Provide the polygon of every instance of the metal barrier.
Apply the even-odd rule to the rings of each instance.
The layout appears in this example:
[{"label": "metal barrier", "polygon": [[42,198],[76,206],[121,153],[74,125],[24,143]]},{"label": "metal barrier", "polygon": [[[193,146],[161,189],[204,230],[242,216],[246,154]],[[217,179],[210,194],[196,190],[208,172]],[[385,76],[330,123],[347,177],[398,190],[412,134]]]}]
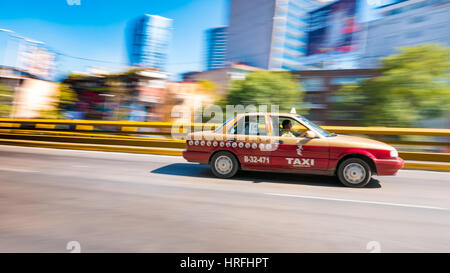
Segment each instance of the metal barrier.
[{"label": "metal barrier", "polygon": [[[171,139],[174,123],[164,122],[103,121],[85,120],[57,120],[35,119],[4,119],[0,120],[0,144],[46,147],[56,147],[70,149],[79,149],[113,151],[122,151],[158,154],[181,155],[181,149],[185,149],[185,142],[181,140]],[[406,135],[417,136],[450,138],[450,129],[410,128],[371,127],[323,126],[323,128],[331,132],[346,134],[367,135],[380,139],[378,136],[402,136]],[[418,152],[405,151],[399,150],[399,156],[408,161],[405,166],[417,169],[442,170],[450,171],[450,153]],[[394,145],[406,146],[441,147],[446,148],[450,147],[450,141],[410,141],[387,139],[381,139],[384,142]],[[198,130],[207,127],[212,130],[222,124],[181,124],[174,124],[180,128]],[[186,134],[186,130],[175,130],[175,135],[182,137]]]}]

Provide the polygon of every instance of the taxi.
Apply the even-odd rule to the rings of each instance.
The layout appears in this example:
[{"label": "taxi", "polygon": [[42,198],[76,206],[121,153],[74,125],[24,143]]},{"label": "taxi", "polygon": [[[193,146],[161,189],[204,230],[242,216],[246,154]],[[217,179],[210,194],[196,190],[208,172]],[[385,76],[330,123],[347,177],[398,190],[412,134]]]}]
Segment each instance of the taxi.
[{"label": "taxi", "polygon": [[396,148],[381,142],[364,138],[330,133],[298,114],[278,113],[247,113],[237,115],[213,131],[202,131],[188,134],[186,140],[186,149],[182,155],[187,161],[210,165],[212,173],[219,178],[231,178],[240,170],[253,170],[326,175],[336,175],[345,186],[354,187],[363,187],[369,183],[372,175],[394,175],[404,166],[404,161],[399,157]]}]

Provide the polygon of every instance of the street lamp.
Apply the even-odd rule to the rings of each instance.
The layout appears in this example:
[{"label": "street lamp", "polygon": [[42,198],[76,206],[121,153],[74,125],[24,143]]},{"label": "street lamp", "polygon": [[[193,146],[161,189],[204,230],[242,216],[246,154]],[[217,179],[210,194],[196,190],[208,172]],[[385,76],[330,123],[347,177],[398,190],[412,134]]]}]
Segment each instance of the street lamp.
[{"label": "street lamp", "polygon": [[15,33],[13,31],[6,29],[1,29],[0,27],[0,31],[10,33]]},{"label": "street lamp", "polygon": [[44,44],[44,42],[39,41],[27,38],[18,34],[15,32],[11,30],[5,29],[1,29],[0,27],[0,32],[4,32],[9,34],[10,36],[21,39],[27,42],[37,44]]}]

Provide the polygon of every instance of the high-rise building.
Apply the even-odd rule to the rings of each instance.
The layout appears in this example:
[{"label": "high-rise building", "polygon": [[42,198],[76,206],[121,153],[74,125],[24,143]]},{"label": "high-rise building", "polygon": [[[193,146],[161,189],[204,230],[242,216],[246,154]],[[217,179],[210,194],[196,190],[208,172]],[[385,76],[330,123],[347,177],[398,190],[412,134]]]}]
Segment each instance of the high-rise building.
[{"label": "high-rise building", "polygon": [[369,23],[367,31],[367,39],[361,62],[361,67],[369,68],[378,66],[380,58],[396,53],[399,47],[419,45],[427,43],[439,44],[449,46],[450,44],[450,28],[448,27],[450,23],[450,0],[408,0],[384,6],[379,9],[383,16],[382,18]]},{"label": "high-rise building", "polygon": [[168,46],[171,35],[172,20],[167,18],[155,15],[148,15],[146,14],[130,22],[127,31],[128,39],[127,43],[129,62],[131,66],[151,68],[156,68],[164,72],[167,59]]},{"label": "high-rise building", "polygon": [[296,70],[301,68],[301,57],[305,55],[307,42],[308,12],[317,8],[327,2],[326,0],[231,0],[230,20],[228,30],[228,36],[226,60],[232,62],[243,62],[249,65],[271,70]]},{"label": "high-rise building", "polygon": [[363,20],[365,16],[363,10],[368,8],[366,2],[362,0],[338,0],[325,5],[309,13],[308,42],[306,54],[302,61],[305,69],[354,69],[358,67],[358,63],[364,39],[363,31],[364,27]]},{"label": "high-rise building", "polygon": [[221,27],[214,28],[206,30],[206,69],[209,70],[222,68],[225,64],[226,45],[227,39],[227,29],[226,25]]}]

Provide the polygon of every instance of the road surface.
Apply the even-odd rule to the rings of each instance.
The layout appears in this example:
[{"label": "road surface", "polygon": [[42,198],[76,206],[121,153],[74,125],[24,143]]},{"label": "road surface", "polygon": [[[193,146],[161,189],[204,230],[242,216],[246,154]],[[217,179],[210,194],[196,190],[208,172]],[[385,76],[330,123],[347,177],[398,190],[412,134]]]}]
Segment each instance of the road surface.
[{"label": "road surface", "polygon": [[236,178],[230,180],[213,178],[207,166],[185,162],[181,157],[0,146],[0,252],[70,252],[66,248],[70,241],[78,241],[82,252],[368,252],[372,251],[391,252],[450,252],[450,173],[402,170],[396,177],[375,177],[366,189],[344,188],[335,178],[322,176],[265,173],[261,172],[240,172]]}]

